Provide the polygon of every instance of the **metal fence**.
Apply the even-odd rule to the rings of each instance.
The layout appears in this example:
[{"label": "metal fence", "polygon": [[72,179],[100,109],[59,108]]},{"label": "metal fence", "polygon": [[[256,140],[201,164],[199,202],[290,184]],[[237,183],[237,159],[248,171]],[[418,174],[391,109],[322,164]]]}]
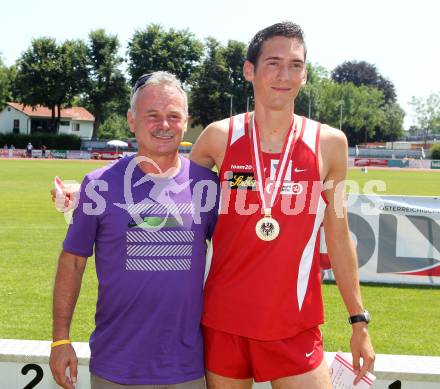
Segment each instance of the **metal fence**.
[{"label": "metal fence", "polygon": [[407,150],[401,149],[391,149],[379,148],[375,149],[371,148],[358,148],[358,155],[356,155],[356,148],[350,146],[349,151],[349,156],[352,157],[378,158],[387,158],[391,159],[398,158],[410,158],[421,159],[430,158],[430,150],[424,150],[424,156],[421,149],[412,150],[414,149]]}]

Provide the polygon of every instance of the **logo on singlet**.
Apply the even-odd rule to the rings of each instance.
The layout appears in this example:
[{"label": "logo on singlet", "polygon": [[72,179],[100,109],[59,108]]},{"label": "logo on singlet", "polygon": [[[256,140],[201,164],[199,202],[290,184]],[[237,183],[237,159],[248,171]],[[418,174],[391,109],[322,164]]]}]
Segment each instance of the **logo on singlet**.
[{"label": "logo on singlet", "polygon": [[256,184],[253,172],[234,172],[232,171],[227,173],[226,179],[229,183],[230,189],[235,189],[256,190]]},{"label": "logo on singlet", "polygon": [[[282,187],[281,194],[282,195],[301,195],[304,189],[303,186],[300,182],[284,182]],[[269,182],[266,187],[266,192],[270,194],[272,192],[274,183],[273,182]]]},{"label": "logo on singlet", "polygon": [[230,169],[233,170],[253,170],[253,166],[249,164],[241,165],[231,164]]}]

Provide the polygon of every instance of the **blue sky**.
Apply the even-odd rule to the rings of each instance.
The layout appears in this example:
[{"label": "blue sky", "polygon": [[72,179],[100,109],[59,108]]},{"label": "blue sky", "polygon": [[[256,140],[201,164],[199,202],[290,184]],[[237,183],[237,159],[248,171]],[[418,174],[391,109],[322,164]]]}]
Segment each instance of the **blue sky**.
[{"label": "blue sky", "polygon": [[57,0],[23,0],[2,4],[0,31],[0,52],[5,63],[10,66],[30,44],[32,39],[43,36],[51,36],[60,41],[76,38],[85,38],[92,29],[103,28],[119,37],[122,45],[121,54],[124,54],[128,41],[136,29],[142,29],[150,23],[158,23],[167,28],[188,29],[201,39],[212,36],[225,43],[230,39],[248,42],[259,29],[282,20],[292,20],[301,25],[305,31],[308,48],[308,60],[330,69],[347,60],[365,60],[376,65],[382,75],[391,80],[395,85],[400,105],[407,111],[406,127],[412,124],[411,108],[408,103],[412,96],[426,97],[433,92],[440,92],[440,24],[437,19],[440,14],[440,2],[434,0],[402,1],[380,0],[359,1],[353,0],[315,0],[303,1],[289,0],[255,1],[226,0],[222,1],[176,0],[151,1],[129,0],[122,1],[80,0],[73,1]]}]

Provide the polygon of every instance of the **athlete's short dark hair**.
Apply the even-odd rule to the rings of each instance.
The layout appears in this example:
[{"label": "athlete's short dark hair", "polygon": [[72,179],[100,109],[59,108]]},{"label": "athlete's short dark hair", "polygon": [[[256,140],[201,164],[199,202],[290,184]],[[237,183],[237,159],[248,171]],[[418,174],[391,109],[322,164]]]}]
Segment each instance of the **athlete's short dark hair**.
[{"label": "athlete's short dark hair", "polygon": [[303,46],[304,50],[304,61],[306,60],[306,56],[307,52],[306,46],[304,38],[304,33],[301,27],[293,22],[286,21],[284,22],[276,23],[259,31],[252,39],[250,43],[247,51],[247,55],[246,59],[251,62],[255,66],[258,60],[261,53],[261,49],[264,42],[274,37],[280,36],[288,38],[293,38],[297,40]]}]

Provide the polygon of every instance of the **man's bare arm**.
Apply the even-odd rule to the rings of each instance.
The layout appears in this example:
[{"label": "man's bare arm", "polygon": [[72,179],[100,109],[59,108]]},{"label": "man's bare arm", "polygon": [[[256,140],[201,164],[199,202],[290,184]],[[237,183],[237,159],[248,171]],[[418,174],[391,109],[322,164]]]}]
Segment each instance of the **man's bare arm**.
[{"label": "man's bare arm", "polygon": [[200,165],[210,169],[215,165],[219,170],[223,161],[225,151],[227,146],[228,134],[228,126],[229,118],[209,125],[203,130],[196,142],[193,146],[190,155],[191,160]]},{"label": "man's bare arm", "polygon": [[[69,339],[70,327],[73,314],[80,290],[83,275],[86,264],[86,258],[62,251],[59,258],[57,271],[54,288],[53,301],[53,341]],[[73,388],[77,377],[77,360],[75,352],[71,344],[66,344],[51,349],[50,362],[52,373],[57,384],[67,389]],[[66,376],[66,368],[70,367],[70,376]]]},{"label": "man's bare arm", "polygon": [[[350,316],[362,313],[363,307],[359,283],[357,255],[349,230],[347,212],[344,200],[345,193],[344,188],[347,169],[347,161],[348,149],[346,137],[342,132],[332,129],[328,129],[325,135],[325,140],[322,144],[322,156],[328,168],[326,177],[326,181],[333,181],[332,188],[324,191],[329,203],[325,212],[324,225],[327,248],[333,271],[342,298]],[[353,324],[353,334],[351,340],[351,348],[353,356],[353,364],[357,373],[356,384],[366,372],[373,370],[375,356],[368,332],[367,323],[362,322]],[[362,369],[360,365],[360,358],[364,359]]]}]

